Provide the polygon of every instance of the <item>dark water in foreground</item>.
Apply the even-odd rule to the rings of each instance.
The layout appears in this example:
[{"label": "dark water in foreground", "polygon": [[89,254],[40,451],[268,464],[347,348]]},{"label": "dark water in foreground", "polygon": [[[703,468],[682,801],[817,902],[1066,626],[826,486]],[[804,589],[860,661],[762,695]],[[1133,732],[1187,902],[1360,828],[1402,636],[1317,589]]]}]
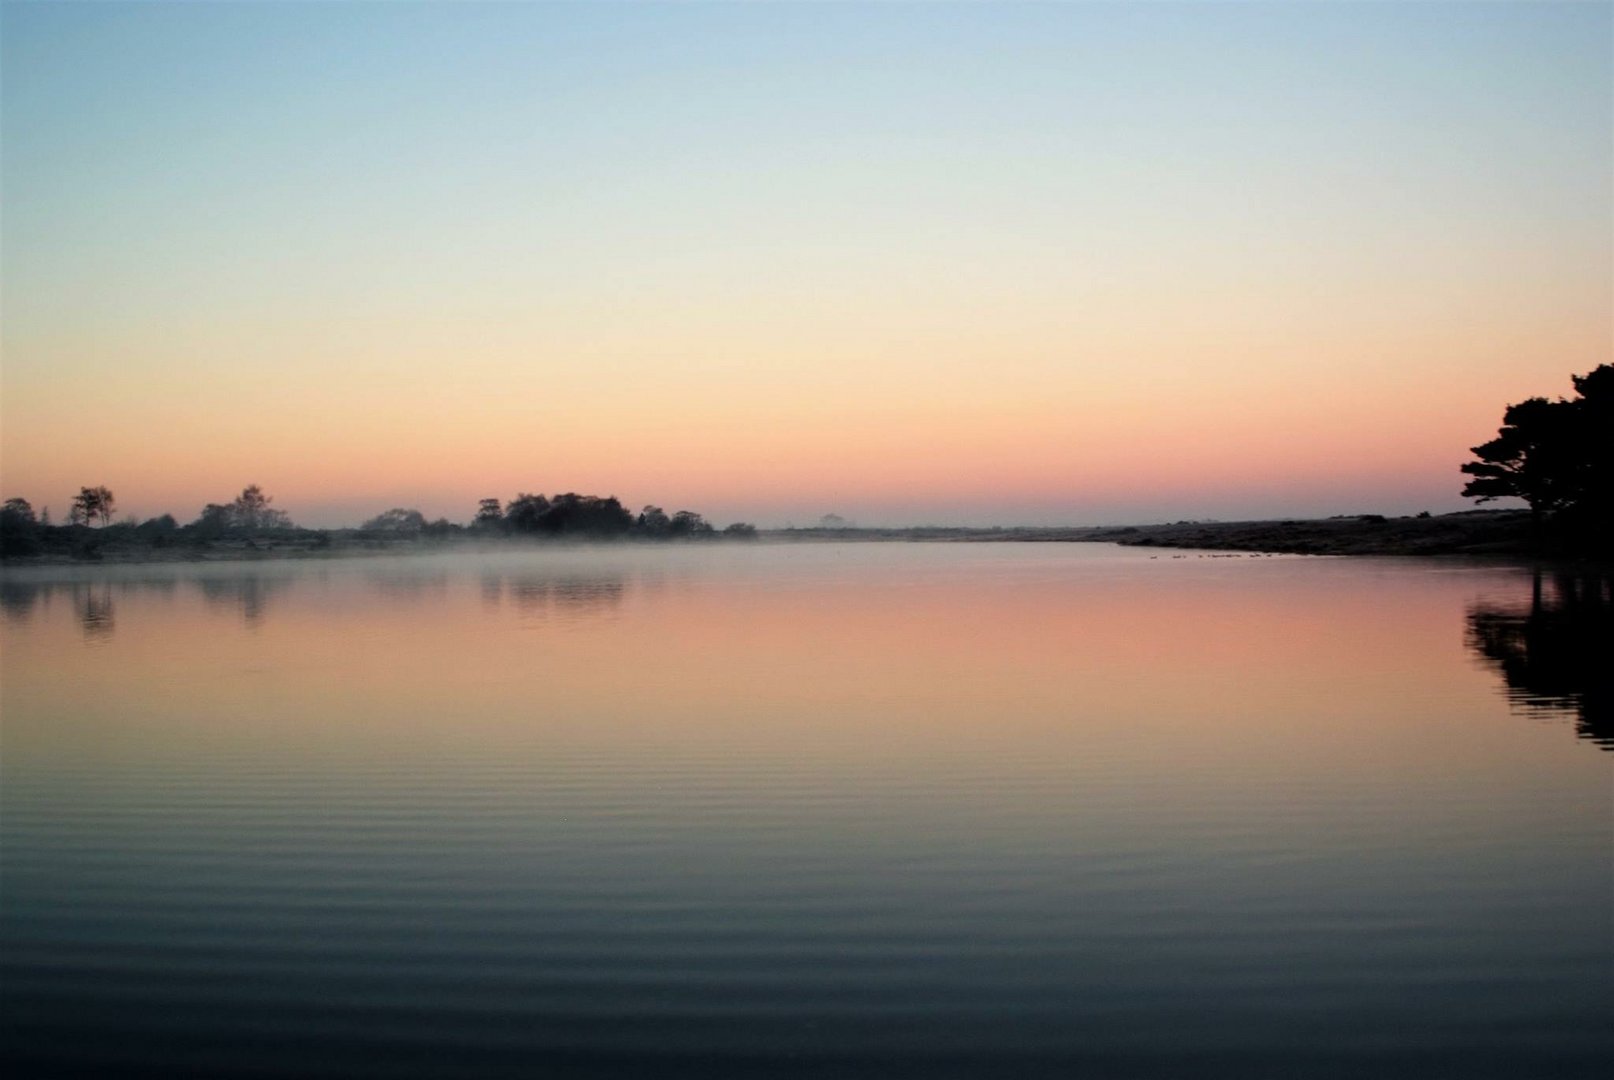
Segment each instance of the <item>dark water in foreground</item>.
[{"label": "dark water in foreground", "polygon": [[1090,545],[866,545],[517,553],[486,557],[9,573],[3,580],[0,1026],[7,1075],[543,1077],[1600,1076],[1610,1064],[1614,809],[1608,726],[1608,583],[1534,582],[1526,571],[1389,560],[1198,558]]}]

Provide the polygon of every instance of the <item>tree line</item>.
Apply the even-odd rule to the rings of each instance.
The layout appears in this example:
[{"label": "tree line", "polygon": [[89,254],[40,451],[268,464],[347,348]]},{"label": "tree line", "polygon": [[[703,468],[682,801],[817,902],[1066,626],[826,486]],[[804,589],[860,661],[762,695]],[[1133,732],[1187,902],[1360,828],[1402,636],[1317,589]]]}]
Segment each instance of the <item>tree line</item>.
[{"label": "tree line", "polygon": [[[503,505],[495,497],[481,500],[470,527],[477,532],[499,534],[606,536],[625,536],[655,539],[715,537],[720,532],[699,513],[683,509],[669,515],[659,506],[647,505],[635,516],[615,498],[566,493],[548,497],[541,494],[521,493]],[[734,523],[721,530],[721,535],[736,537],[755,537],[756,528],[746,523]]]},{"label": "tree line", "polygon": [[698,513],[682,509],[669,516],[657,506],[647,506],[635,516],[616,498],[570,493],[548,496],[523,492],[505,503],[493,497],[481,500],[470,522],[462,525],[442,518],[430,522],[417,508],[393,508],[367,520],[356,530],[312,530],[299,528],[259,485],[251,484],[229,503],[207,503],[194,521],[182,526],[170,513],[142,521],[130,516],[115,524],[116,498],[106,486],[84,487],[72,500],[65,525],[54,525],[48,507],[37,514],[28,499],[10,497],[0,508],[0,556],[37,555],[48,549],[67,550],[91,558],[104,541],[119,540],[161,546],[188,541],[201,544],[232,539],[248,544],[306,539],[318,546],[335,533],[363,538],[544,537],[584,539],[650,539],[755,538],[757,531],[753,525],[738,522],[719,530]]}]

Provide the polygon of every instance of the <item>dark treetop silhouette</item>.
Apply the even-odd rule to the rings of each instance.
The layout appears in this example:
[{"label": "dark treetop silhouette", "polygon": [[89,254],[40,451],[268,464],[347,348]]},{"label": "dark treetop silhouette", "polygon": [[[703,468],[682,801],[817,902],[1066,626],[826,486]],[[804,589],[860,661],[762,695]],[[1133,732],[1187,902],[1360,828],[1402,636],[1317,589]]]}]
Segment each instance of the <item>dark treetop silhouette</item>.
[{"label": "dark treetop silhouette", "polygon": [[1461,471],[1471,477],[1461,493],[1483,502],[1511,496],[1526,501],[1537,524],[1550,524],[1556,537],[1577,547],[1596,546],[1606,551],[1614,537],[1614,366],[1605,364],[1582,376],[1571,376],[1577,397],[1552,401],[1538,397],[1507,406],[1497,438],[1471,449],[1477,459],[1461,466]]},{"label": "dark treetop silhouette", "polygon": [[91,525],[99,518],[103,527],[110,524],[115,507],[115,499],[113,494],[106,486],[83,487],[73,501],[69,513],[69,523]]},{"label": "dark treetop silhouette", "polygon": [[220,532],[228,530],[255,531],[260,530],[290,529],[295,527],[286,511],[270,509],[273,498],[265,495],[259,485],[254,484],[246,487],[235,500],[227,504],[207,504],[192,527],[205,532]]}]

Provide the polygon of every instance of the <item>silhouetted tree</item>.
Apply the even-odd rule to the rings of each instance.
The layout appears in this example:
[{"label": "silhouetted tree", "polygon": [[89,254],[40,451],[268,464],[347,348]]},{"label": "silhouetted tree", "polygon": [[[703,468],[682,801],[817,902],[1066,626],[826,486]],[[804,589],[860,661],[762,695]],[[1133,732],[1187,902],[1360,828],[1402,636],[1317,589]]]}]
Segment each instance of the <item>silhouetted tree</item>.
[{"label": "silhouetted tree", "polygon": [[666,536],[670,529],[671,523],[670,519],[660,507],[652,505],[648,505],[643,508],[636,521],[636,529],[640,535],[652,538],[660,538]]},{"label": "silhouetted tree", "polygon": [[737,522],[729,525],[722,530],[722,535],[727,538],[734,539],[757,539],[758,531],[755,525],[742,522]]},{"label": "silhouetted tree", "polygon": [[249,530],[281,528],[290,527],[291,523],[288,515],[281,511],[270,509],[273,498],[265,495],[259,485],[253,484],[246,487],[231,505],[231,526]]},{"label": "silhouetted tree", "polygon": [[1479,460],[1465,463],[1461,471],[1476,478],[1466,483],[1461,494],[1485,502],[1513,496],[1526,502],[1537,518],[1560,507],[1566,500],[1566,446],[1558,428],[1565,402],[1551,402],[1544,398],[1533,398],[1507,407],[1503,425],[1495,439],[1471,449]]},{"label": "silhouetted tree", "polygon": [[232,508],[234,523],[240,526],[248,528],[256,527],[262,515],[267,509],[272,500],[263,493],[259,485],[253,484],[243,489],[242,493],[233,501]]},{"label": "silhouetted tree", "polygon": [[171,514],[164,514],[139,523],[133,531],[142,540],[149,543],[154,547],[166,547],[171,543],[172,535],[178,530],[178,523]]},{"label": "silhouetted tree", "polygon": [[702,515],[689,510],[680,510],[673,515],[669,525],[668,534],[675,537],[695,537],[712,534],[715,530],[713,526],[706,522]]},{"label": "silhouetted tree", "polygon": [[603,497],[566,493],[555,496],[538,520],[538,531],[551,535],[604,537],[617,536],[627,533],[634,523],[634,518],[615,497]]},{"label": "silhouetted tree", "polygon": [[201,534],[214,535],[233,530],[250,531],[293,528],[292,522],[286,512],[270,508],[273,499],[265,495],[256,484],[247,486],[236,499],[227,504],[208,503],[191,527]]},{"label": "silhouetted tree", "polygon": [[1607,538],[1614,519],[1614,366],[1602,365],[1586,375],[1571,377],[1578,397],[1569,400],[1533,398],[1507,407],[1497,437],[1471,450],[1478,459],[1461,465],[1461,471],[1471,477],[1461,493],[1482,503],[1511,496],[1526,501],[1536,522],[1548,516],[1561,516],[1565,523],[1580,533]]},{"label": "silhouetted tree", "polygon": [[75,523],[92,524],[99,518],[103,526],[110,524],[115,508],[115,499],[113,493],[104,486],[81,488],[79,495],[75,497],[69,519]]},{"label": "silhouetted tree", "polygon": [[540,522],[551,506],[550,502],[543,494],[520,493],[506,506],[503,519],[504,525],[512,531],[528,533],[540,532]]},{"label": "silhouetted tree", "polygon": [[1573,385],[1579,397],[1571,403],[1576,413],[1572,436],[1577,445],[1573,456],[1579,467],[1575,493],[1564,514],[1567,524],[1584,535],[1614,546],[1614,365],[1604,364],[1583,376],[1573,377]]},{"label": "silhouetted tree", "polygon": [[212,534],[222,533],[233,525],[233,513],[231,505],[223,504],[209,503],[203,509],[192,527],[201,532]]},{"label": "silhouetted tree", "polygon": [[40,526],[28,501],[20,498],[7,499],[0,509],[0,556],[21,556],[37,554],[41,548],[39,537]]},{"label": "silhouetted tree", "polygon": [[497,498],[485,498],[480,500],[478,510],[472,522],[472,527],[481,530],[497,530],[503,526],[504,518],[500,502]]}]

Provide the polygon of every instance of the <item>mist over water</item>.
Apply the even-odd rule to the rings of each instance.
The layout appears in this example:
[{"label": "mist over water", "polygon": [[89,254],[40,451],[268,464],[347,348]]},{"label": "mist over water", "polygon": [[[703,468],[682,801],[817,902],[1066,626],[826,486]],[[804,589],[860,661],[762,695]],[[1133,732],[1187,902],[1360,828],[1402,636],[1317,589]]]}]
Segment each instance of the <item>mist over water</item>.
[{"label": "mist over water", "polygon": [[524,1076],[1593,1076],[1609,1063],[1611,793],[1604,677],[1586,633],[1608,633],[1607,582],[1539,581],[1521,569],[1398,560],[1208,557],[1078,544],[763,544],[514,551],[473,556],[7,571],[0,583],[1,1054],[17,1075]]}]

